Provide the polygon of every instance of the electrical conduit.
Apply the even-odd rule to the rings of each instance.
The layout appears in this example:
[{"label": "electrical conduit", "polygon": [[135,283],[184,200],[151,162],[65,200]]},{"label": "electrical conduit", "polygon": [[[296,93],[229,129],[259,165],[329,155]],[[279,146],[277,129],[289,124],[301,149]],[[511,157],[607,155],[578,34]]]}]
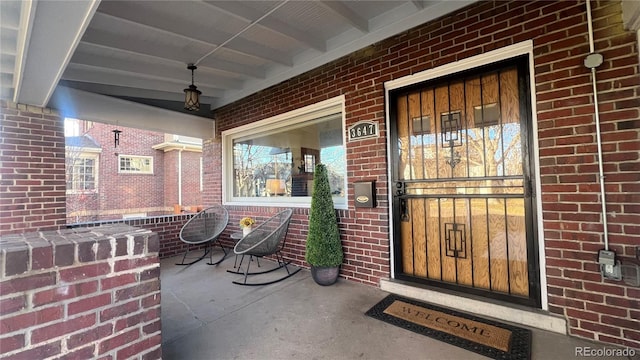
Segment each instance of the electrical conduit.
[{"label": "electrical conduit", "polygon": [[603,230],[605,250],[609,250],[608,241],[608,230],[605,186],[604,181],[605,177],[603,168],[602,142],[601,138],[598,95],[596,79],[596,67],[602,64],[602,56],[595,53],[594,46],[593,30],[590,0],[586,0],[586,5],[590,53],[585,60],[585,66],[591,69],[591,73],[593,92],[596,131],[596,135],[598,158],[598,165],[602,211],[602,216]]}]

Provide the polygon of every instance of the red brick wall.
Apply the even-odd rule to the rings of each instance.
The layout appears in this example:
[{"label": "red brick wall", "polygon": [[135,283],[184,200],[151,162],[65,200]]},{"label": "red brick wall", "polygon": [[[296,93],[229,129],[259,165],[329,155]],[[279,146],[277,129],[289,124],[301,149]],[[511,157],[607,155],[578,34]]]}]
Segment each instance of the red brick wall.
[{"label": "red brick wall", "polygon": [[182,254],[187,249],[187,245],[180,240],[179,235],[180,231],[183,226],[193,215],[193,213],[185,213],[178,215],[171,215],[152,217],[139,218],[123,220],[122,219],[114,220],[104,220],[80,225],[75,228],[100,226],[110,224],[123,224],[151,231],[158,235],[159,243],[159,257],[164,258]]},{"label": "red brick wall", "polygon": [[170,206],[173,206],[173,204],[179,204],[178,195],[177,188],[178,190],[178,151],[170,151],[164,153],[164,165],[163,163],[164,171],[164,202]]},{"label": "red brick wall", "polygon": [[122,359],[136,358],[161,359],[160,284],[160,267],[158,255],[158,236],[148,231],[139,230],[123,225],[105,227],[5,236],[2,240],[10,246],[2,250],[0,276],[0,358],[10,359],[72,358],[77,359],[101,358]]},{"label": "red brick wall", "polygon": [[200,205],[202,204],[202,192],[200,189],[200,160],[203,153],[187,151],[182,151],[182,169],[181,173],[182,179],[182,204],[187,206]]},{"label": "red brick wall", "polygon": [[93,221],[97,221],[100,217],[99,205],[101,197],[97,192],[89,192],[85,193],[66,193],[67,222],[69,224],[80,223]]},{"label": "red brick wall", "polygon": [[63,123],[59,115],[53,110],[13,103],[2,100],[0,104],[0,195],[0,235],[28,231],[59,229],[65,222],[65,156]]},{"label": "red brick wall", "polygon": [[180,231],[185,223],[194,215],[192,214],[187,214],[183,215],[179,215],[156,217],[127,220],[123,220],[122,223],[132,226],[146,229],[158,234],[159,240],[159,254],[160,258],[170,257],[180,254],[187,250],[187,245],[180,240],[179,235]]},{"label": "red brick wall", "polygon": [[[154,216],[172,213],[174,204],[179,204],[178,189],[178,151],[174,150],[166,152],[162,150],[155,150],[151,147],[164,142],[164,134],[131,128],[123,128],[108,124],[92,123],[87,132],[102,149],[99,159],[98,193],[67,194],[68,223],[121,219],[124,214],[145,213],[149,216]],[[193,206],[202,205],[202,193],[200,189],[200,152],[182,151],[182,205]],[[154,160],[154,174],[137,174],[119,173],[118,155],[151,156]],[[113,130],[117,128],[121,130],[119,146],[115,147]]]},{"label": "red brick wall", "polygon": [[[100,204],[100,211],[116,209],[121,210],[147,208],[156,208],[164,206],[164,173],[163,152],[152,148],[152,146],[162,143],[164,139],[164,134],[150,131],[129,128],[121,129],[119,145],[114,148],[114,137],[112,130],[118,127],[106,124],[94,123],[94,125],[88,132],[104,149],[100,157],[99,193],[102,194]],[[117,154],[140,156],[153,156],[153,174],[139,174],[119,173],[119,164]],[[116,219],[122,215],[116,215]]]},{"label": "red brick wall", "polygon": [[203,140],[203,151],[202,155],[204,160],[203,163],[203,183],[204,191],[202,197],[204,207],[222,203],[222,175],[221,171],[222,167],[220,136],[215,139]]},{"label": "red brick wall", "polygon": [[[640,290],[615,281],[603,281],[596,263],[597,251],[603,248],[603,233],[592,88],[589,70],[582,65],[589,48],[585,30],[585,4],[581,3],[551,12],[547,16],[558,16],[565,29],[546,26],[539,20],[532,22],[547,31],[536,44],[536,82],[542,193],[542,198],[550,311],[567,316],[572,334],[602,341],[640,348],[640,312],[635,310],[640,308]],[[605,1],[593,4],[595,50],[604,56],[605,61],[596,71],[602,135],[609,238],[611,247],[624,262],[631,263],[640,240],[640,176],[639,152],[640,148],[640,76],[638,72],[638,51],[635,33],[623,30],[619,2]]]},{"label": "red brick wall", "polygon": [[[200,160],[202,156],[201,152],[173,150],[164,153],[164,169],[165,173],[164,196],[164,201],[167,206],[173,206],[173,204],[181,204],[189,209],[202,205],[202,192],[200,189]],[[179,195],[180,187],[181,189],[181,200]]]},{"label": "red brick wall", "polygon": [[[341,275],[346,278],[375,286],[381,278],[390,277],[385,120],[384,109],[384,82],[527,40],[533,40],[535,69],[532,79],[536,86],[542,191],[538,199],[542,204],[545,247],[546,251],[549,311],[568,317],[571,334],[601,341],[640,348],[639,320],[640,292],[620,282],[602,280],[596,262],[597,250],[603,248],[597,171],[593,100],[589,72],[581,63],[589,51],[585,1],[490,1],[481,2],[388,39],[220,109],[215,114],[218,132],[276,115],[340,95],[346,97],[346,127],[360,120],[377,121],[382,132],[379,139],[347,143],[347,174],[349,183],[359,180],[375,180],[378,188],[378,208],[369,210],[355,209],[350,199],[349,211],[340,211],[340,225],[346,256]],[[597,69],[599,89],[611,246],[624,261],[630,262],[636,245],[640,244],[639,150],[640,104],[637,43],[635,33],[623,30],[620,3],[615,1],[595,1],[593,5],[596,50],[604,55],[605,63]],[[221,145],[218,137],[205,143],[207,203],[221,202]],[[288,255],[302,262],[307,218],[304,210],[296,209]],[[233,219],[254,211],[270,211],[262,208],[230,207]],[[368,155],[366,162],[361,159],[363,153]]]}]

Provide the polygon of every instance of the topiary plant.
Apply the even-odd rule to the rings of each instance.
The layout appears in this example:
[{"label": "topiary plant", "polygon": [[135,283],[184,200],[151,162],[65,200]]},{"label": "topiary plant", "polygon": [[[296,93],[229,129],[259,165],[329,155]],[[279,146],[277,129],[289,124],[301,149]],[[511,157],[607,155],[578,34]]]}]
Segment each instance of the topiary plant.
[{"label": "topiary plant", "polygon": [[343,260],[343,252],[337,220],[330,188],[329,180],[325,164],[317,164],[315,167],[308,233],[306,243],[306,250],[305,259],[311,266],[318,267],[339,267]]}]

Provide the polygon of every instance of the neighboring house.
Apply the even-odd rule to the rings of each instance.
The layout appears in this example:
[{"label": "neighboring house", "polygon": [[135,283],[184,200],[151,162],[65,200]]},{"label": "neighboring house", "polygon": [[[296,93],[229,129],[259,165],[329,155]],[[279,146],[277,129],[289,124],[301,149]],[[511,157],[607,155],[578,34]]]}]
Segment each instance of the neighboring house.
[{"label": "neighboring house", "polygon": [[66,151],[67,223],[134,218],[163,215],[184,211],[195,211],[202,202],[201,149],[201,140],[149,131],[130,128],[118,128],[117,140],[114,126],[92,122],[78,121],[82,135],[65,137]]}]

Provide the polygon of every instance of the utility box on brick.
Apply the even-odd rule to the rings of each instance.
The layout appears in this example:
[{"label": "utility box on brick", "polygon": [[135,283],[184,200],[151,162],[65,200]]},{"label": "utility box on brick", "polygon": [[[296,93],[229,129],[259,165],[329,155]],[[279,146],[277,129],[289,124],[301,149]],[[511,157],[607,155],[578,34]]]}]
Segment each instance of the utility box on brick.
[{"label": "utility box on brick", "polygon": [[354,199],[355,207],[369,208],[373,208],[376,206],[375,189],[375,181],[366,181],[362,182],[358,182],[354,183]]}]

